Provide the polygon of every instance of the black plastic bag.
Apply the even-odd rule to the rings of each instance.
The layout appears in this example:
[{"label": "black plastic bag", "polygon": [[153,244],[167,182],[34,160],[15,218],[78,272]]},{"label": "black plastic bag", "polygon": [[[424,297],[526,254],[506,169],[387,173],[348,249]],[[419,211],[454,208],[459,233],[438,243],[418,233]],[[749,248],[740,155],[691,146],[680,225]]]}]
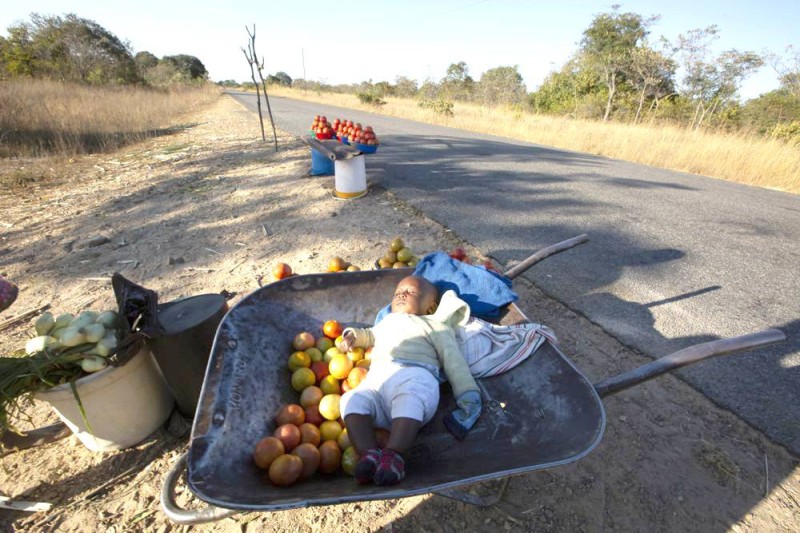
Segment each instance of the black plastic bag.
[{"label": "black plastic bag", "polygon": [[122,366],[143,348],[145,341],[162,335],[163,331],[158,320],[158,295],[156,291],[138,285],[130,281],[117,272],[112,275],[112,284],[125,336],[119,342],[116,351],[107,358],[112,366]]}]

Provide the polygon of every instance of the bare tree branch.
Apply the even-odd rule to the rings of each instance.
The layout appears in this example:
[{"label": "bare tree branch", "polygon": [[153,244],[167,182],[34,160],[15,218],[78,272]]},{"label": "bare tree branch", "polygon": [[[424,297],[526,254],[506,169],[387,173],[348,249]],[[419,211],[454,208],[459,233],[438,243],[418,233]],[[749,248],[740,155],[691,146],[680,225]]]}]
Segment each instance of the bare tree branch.
[{"label": "bare tree branch", "polygon": [[[266,142],[263,120],[261,109],[261,103],[259,86],[255,76],[255,64],[254,55],[252,52],[252,48],[249,43],[247,51],[242,47],[242,51],[245,56],[251,71],[251,77],[255,86],[257,94],[257,106],[262,136],[262,140]],[[246,26],[249,35],[250,34],[249,30]]]},{"label": "bare tree branch", "polygon": [[[249,46],[250,56],[254,62],[251,65],[251,73],[253,70],[257,71],[263,89],[269,117],[273,132],[273,136],[275,151],[278,152],[277,135],[276,130],[271,110],[267,89],[266,82],[263,76],[262,72],[264,68],[264,60],[263,56],[259,64],[255,48],[256,28],[254,23],[252,34],[248,27],[247,29],[250,40]],[[259,112],[259,116],[261,120],[263,138],[263,119],[261,119],[261,113],[260,96],[258,106]],[[255,75],[253,75],[253,80],[256,85],[258,94],[258,85],[255,79]],[[255,70],[253,67],[255,64]]]}]

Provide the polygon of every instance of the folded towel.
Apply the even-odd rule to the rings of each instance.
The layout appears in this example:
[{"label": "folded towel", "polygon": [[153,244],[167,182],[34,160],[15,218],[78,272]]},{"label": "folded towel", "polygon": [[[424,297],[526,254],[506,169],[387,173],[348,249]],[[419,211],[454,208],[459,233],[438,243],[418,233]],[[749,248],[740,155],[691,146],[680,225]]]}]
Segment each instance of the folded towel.
[{"label": "folded towel", "polygon": [[526,323],[514,325],[497,325],[475,318],[470,318],[466,325],[456,329],[456,340],[468,364],[471,374],[477,378],[492,376],[508,371],[521,363],[531,355],[547,340],[555,344],[557,340],[553,331],[545,325],[534,323]]}]

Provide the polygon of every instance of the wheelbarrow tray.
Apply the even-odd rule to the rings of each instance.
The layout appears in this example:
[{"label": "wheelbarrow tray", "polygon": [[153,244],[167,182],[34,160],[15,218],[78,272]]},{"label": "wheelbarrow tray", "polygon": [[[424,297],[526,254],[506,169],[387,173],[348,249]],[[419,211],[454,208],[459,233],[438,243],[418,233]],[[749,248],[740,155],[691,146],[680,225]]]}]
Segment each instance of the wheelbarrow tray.
[{"label": "wheelbarrow tray", "polygon": [[[287,488],[273,486],[253,463],[252,454],[257,442],[275,431],[274,417],[283,405],[298,402],[299,394],[291,388],[287,362],[293,337],[301,331],[321,332],[324,321],[335,319],[346,325],[372,326],[377,311],[389,302],[397,281],[411,273],[411,268],[354,272],[313,274],[292,277],[264,286],[244,298],[227,313],[218,329],[209,360],[190,439],[187,482],[194,494],[204,501],[228,509],[266,511],[358,501],[398,498],[449,490],[465,485],[570,463],[590,453],[601,440],[605,425],[605,411],[596,389],[558,348],[547,341],[522,364],[501,375],[478,380],[484,400],[483,413],[464,441],[457,441],[446,429],[442,418],[456,406],[448,384],[442,386],[441,403],[435,418],[421,430],[414,446],[406,455],[407,476],[400,484],[389,487],[362,485],[346,474],[320,474]],[[514,324],[530,321],[514,304],[505,309],[497,323]]]}]

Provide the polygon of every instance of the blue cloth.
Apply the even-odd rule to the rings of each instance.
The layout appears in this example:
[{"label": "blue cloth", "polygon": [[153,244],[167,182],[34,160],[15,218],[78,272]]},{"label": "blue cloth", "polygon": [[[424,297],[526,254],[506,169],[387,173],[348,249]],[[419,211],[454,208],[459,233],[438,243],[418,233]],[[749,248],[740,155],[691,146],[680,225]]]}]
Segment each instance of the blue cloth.
[{"label": "blue cloth", "polygon": [[[512,283],[508,278],[481,266],[471,265],[454,259],[444,252],[433,252],[422,258],[415,268],[414,275],[420,276],[432,282],[442,293],[448,290],[452,290],[469,305],[472,316],[483,318],[491,318],[499,316],[500,309],[504,306],[518,300],[518,296],[511,288]],[[376,324],[387,314],[391,311],[391,306],[387,305],[376,316]]]}]

